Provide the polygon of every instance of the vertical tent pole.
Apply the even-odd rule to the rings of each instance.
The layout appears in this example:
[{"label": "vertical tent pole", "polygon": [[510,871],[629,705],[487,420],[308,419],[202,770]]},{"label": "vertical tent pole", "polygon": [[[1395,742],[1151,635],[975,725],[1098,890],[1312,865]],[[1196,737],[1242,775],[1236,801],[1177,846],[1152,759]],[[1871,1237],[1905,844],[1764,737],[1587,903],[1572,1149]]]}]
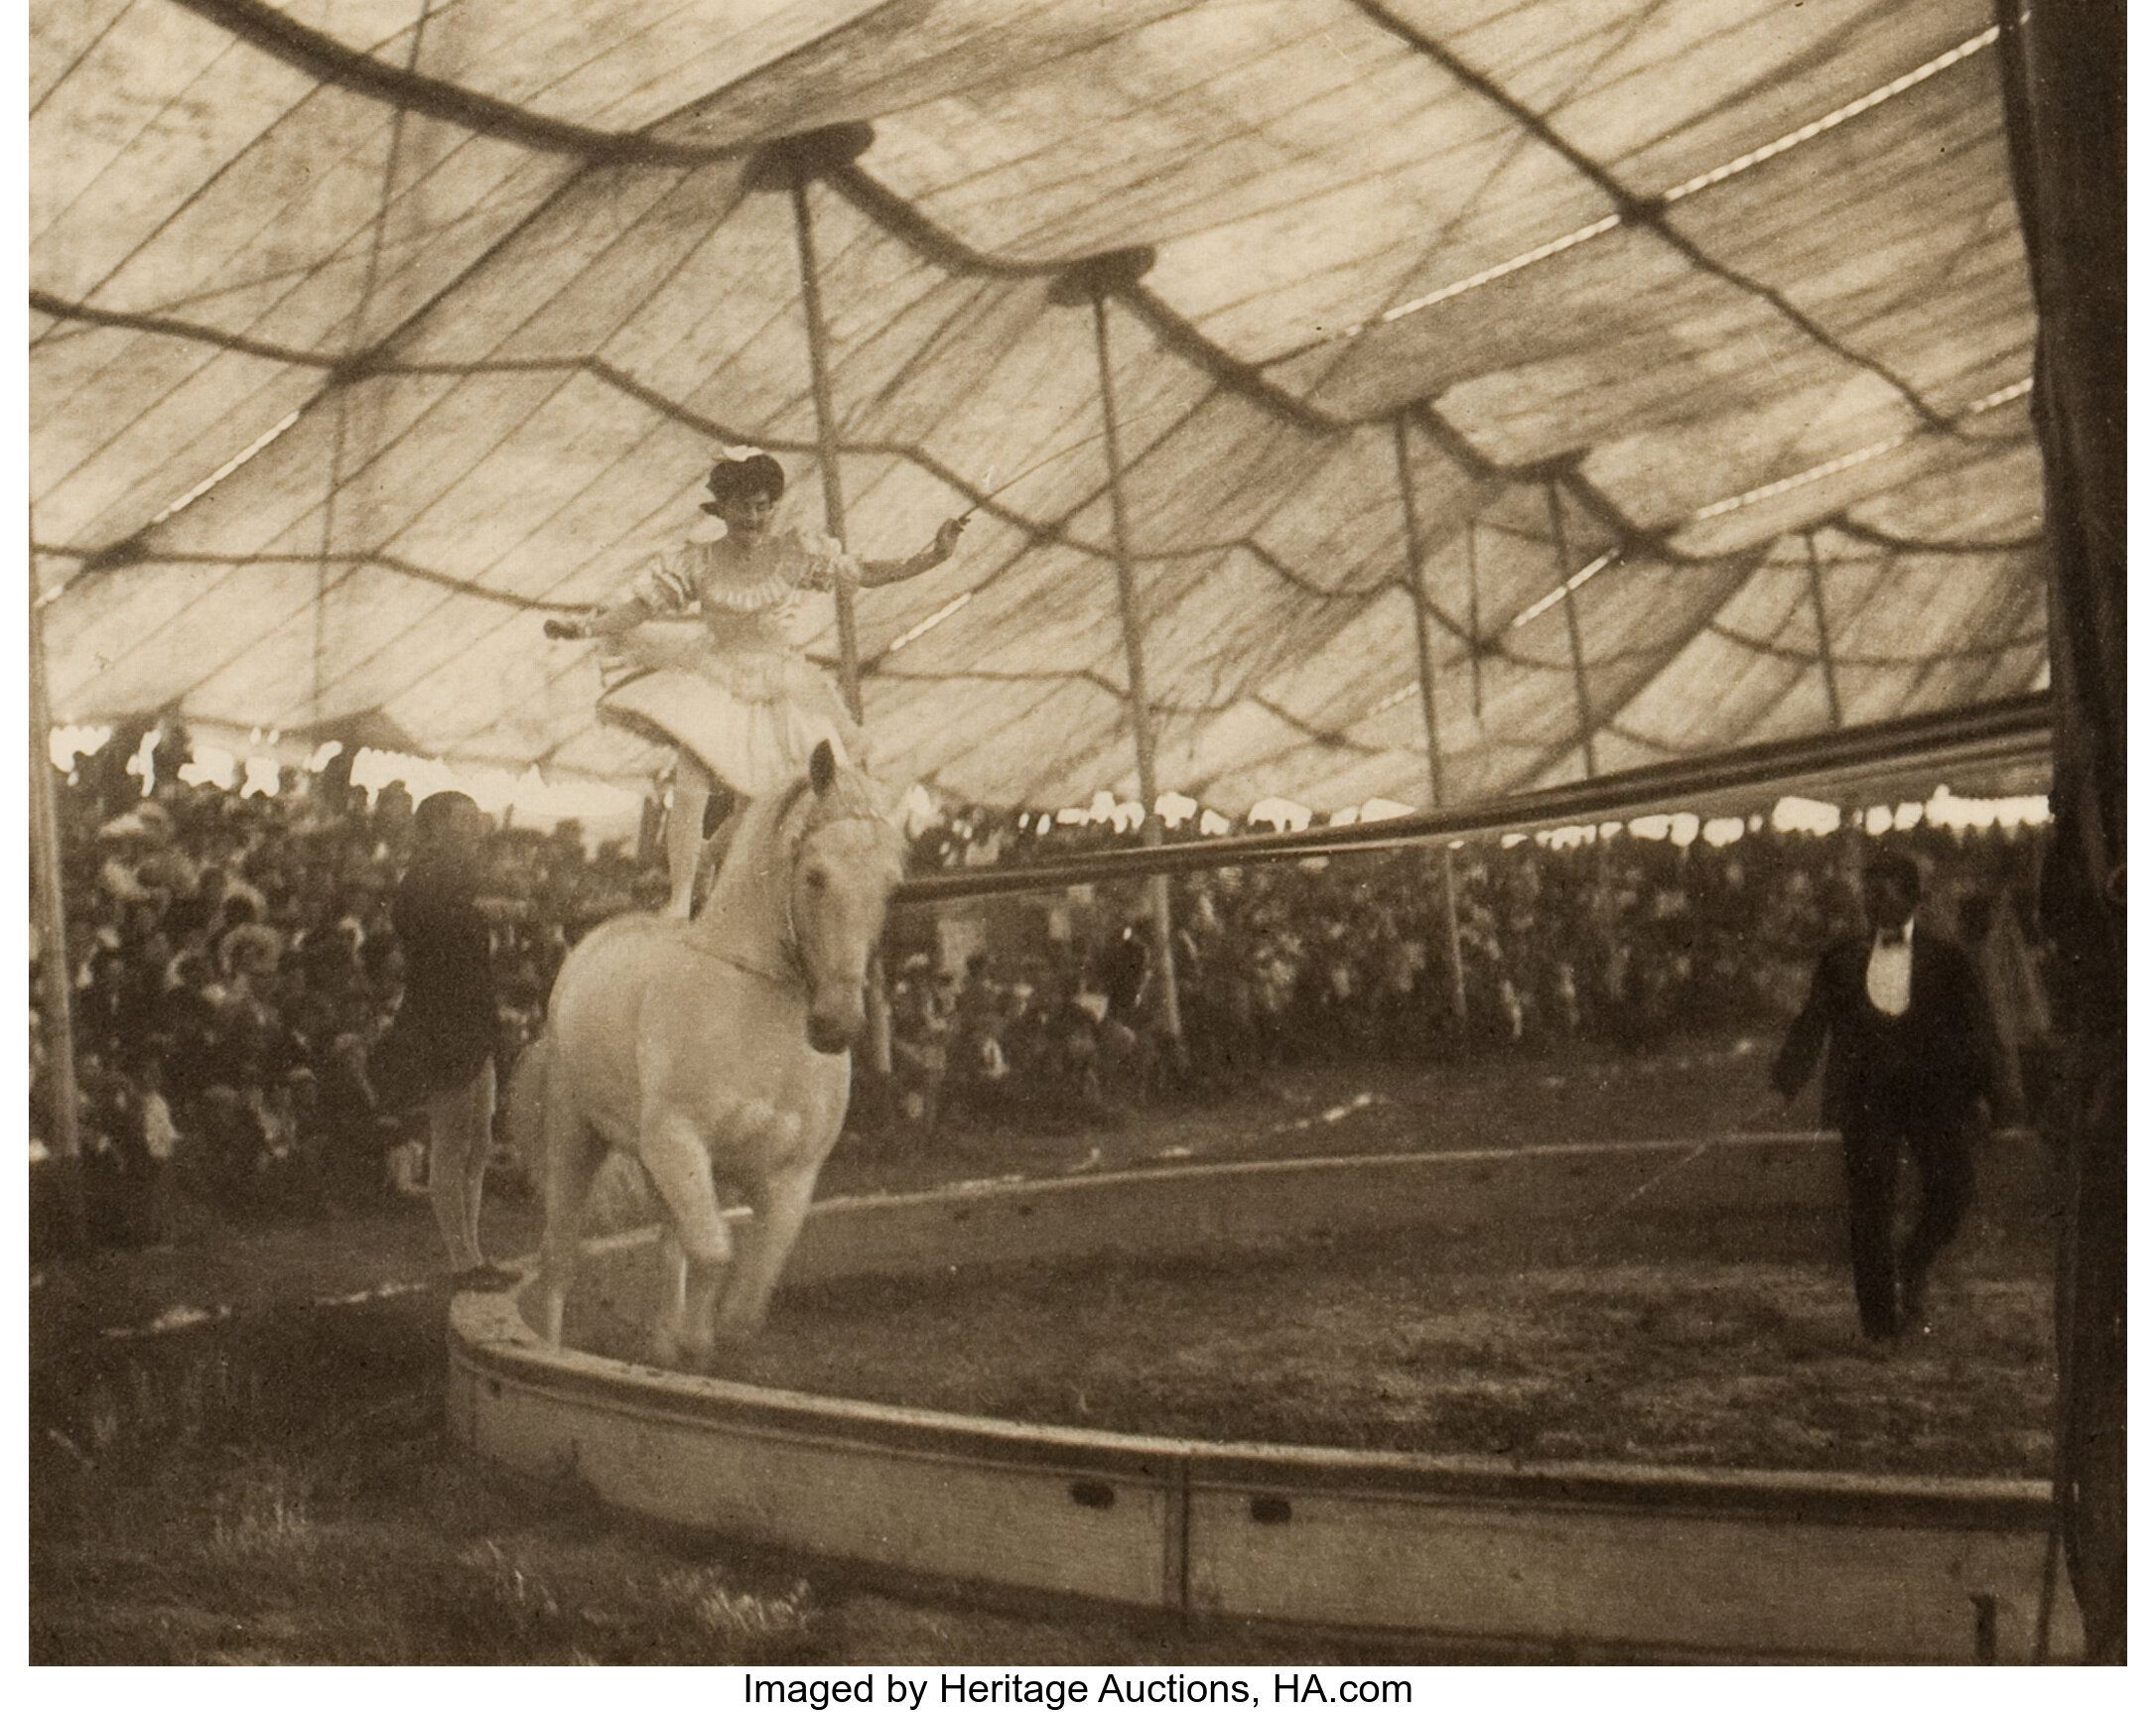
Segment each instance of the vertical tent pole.
[{"label": "vertical tent pole", "polygon": [[[807,341],[812,398],[817,428],[818,458],[827,531],[844,546],[848,540],[840,462],[838,429],[830,390],[827,337],[808,195],[810,163],[798,148],[788,153],[788,182],[792,203]],[[857,724],[864,716],[854,591],[841,581],[833,589],[840,652],[840,685],[845,704]],[[880,951],[871,959],[866,989],[869,1061],[879,1079],[892,1075],[891,1025]]]},{"label": "vertical tent pole", "polygon": [[1831,726],[1838,729],[1843,725],[1843,712],[1839,694],[1824,595],[1822,570],[1814,530],[1805,530],[1804,537],[1807,554],[1811,596],[1818,633],[1819,653]]},{"label": "vertical tent pole", "polygon": [[1587,777],[1596,776],[1597,768],[1593,744],[1593,716],[1585,678],[1583,648],[1574,593],[1566,586],[1571,573],[1561,500],[1554,476],[1545,482],[1561,603],[1565,613],[1579,725],[1579,740]]},{"label": "vertical tent pole", "polygon": [[2043,899],[2067,996],[2066,1061],[2056,1104],[2062,1124],[2059,1200],[2064,1216],[2058,1271],[2055,1524],[2082,1617],[2088,1661],[2125,1664],[2128,1646],[2128,1382],[2130,1077],[2128,890],[2129,718],[2127,368],[2128,108],[2126,0],[2038,7],[1995,0],[2008,156],[2037,311],[2032,417],[2044,464],[2054,736],[2053,827]]},{"label": "vertical tent pole", "polygon": [[[327,609],[330,593],[355,573],[348,569],[334,585],[330,567],[337,547],[335,518],[344,470],[354,387],[348,379],[337,383],[336,420],[325,502],[314,613],[313,674],[309,724],[323,721],[324,668],[329,642]],[[393,201],[406,129],[407,110],[399,104],[390,109],[390,131],[377,209],[370,223],[369,246],[364,274],[348,320],[345,362],[358,361],[365,353],[366,320],[380,275],[388,215]],[[406,56],[405,72],[416,75],[435,0],[422,0]]]},{"label": "vertical tent pole", "polygon": [[[1145,816],[1141,834],[1144,845],[1158,846],[1162,841],[1153,733],[1143,648],[1143,628],[1123,484],[1123,461],[1111,361],[1106,288],[1097,272],[1087,281],[1092,305],[1108,472],[1119,604],[1130,689],[1129,702]],[[1160,982],[1161,1020],[1170,1039],[1180,1048],[1182,1033],[1172,940],[1172,919],[1166,875],[1155,875],[1147,882]]]},{"label": "vertical tent pole", "polygon": [[37,551],[30,551],[28,638],[30,659],[29,758],[34,891],[41,945],[41,1000],[44,1008],[47,1082],[52,1132],[50,1139],[65,1244],[79,1249],[85,1240],[81,1194],[75,1068],[71,1019],[70,963],[67,943],[62,878],[62,848],[50,750],[52,727],[48,689]]},{"label": "vertical tent pole", "polygon": [[[819,464],[827,531],[844,545],[847,541],[844,497],[841,481],[837,428],[828,377],[827,340],[808,196],[808,168],[797,154],[790,162],[790,184],[808,349],[811,389],[817,429]],[[852,590],[841,582],[834,589],[841,656],[840,681],[846,705],[857,722],[863,717],[858,636]]]},{"label": "vertical tent pole", "polygon": [[1465,544],[1468,579],[1468,630],[1470,641],[1470,659],[1472,707],[1474,717],[1479,722],[1483,716],[1483,695],[1482,666],[1483,646],[1479,593],[1479,572],[1477,550],[1477,519],[1470,513],[1465,527]]},{"label": "vertical tent pole", "polygon": [[[1431,807],[1441,811],[1446,802],[1436,704],[1435,674],[1430,652],[1425,560],[1415,505],[1407,414],[1403,412],[1394,417],[1396,461],[1407,545],[1402,575],[1415,617],[1415,639]],[[1466,1002],[1452,852],[1449,840],[1440,847],[1440,891],[1444,925],[1445,969],[1455,1020],[1465,1018]]]}]

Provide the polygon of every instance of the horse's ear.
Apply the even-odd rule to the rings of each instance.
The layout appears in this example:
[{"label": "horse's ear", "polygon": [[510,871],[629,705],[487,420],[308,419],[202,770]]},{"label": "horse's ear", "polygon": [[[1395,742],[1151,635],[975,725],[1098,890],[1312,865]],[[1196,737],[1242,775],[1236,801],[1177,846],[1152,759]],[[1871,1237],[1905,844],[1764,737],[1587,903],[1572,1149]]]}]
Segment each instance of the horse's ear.
[{"label": "horse's ear", "polygon": [[819,796],[828,793],[837,777],[837,762],[830,739],[824,739],[819,742],[812,755],[810,765],[810,783]]}]

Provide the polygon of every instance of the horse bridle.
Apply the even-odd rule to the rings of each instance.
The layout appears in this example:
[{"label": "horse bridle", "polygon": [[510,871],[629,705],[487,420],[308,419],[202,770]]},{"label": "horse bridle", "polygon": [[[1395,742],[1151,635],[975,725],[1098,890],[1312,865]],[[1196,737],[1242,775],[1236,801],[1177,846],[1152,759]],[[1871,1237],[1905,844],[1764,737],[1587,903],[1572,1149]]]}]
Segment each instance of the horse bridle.
[{"label": "horse bridle", "polygon": [[[795,873],[808,839],[817,832],[853,821],[881,822],[882,818],[871,812],[856,810],[806,824],[788,840],[786,855],[785,913],[780,948],[785,967],[777,971],[726,950],[708,950],[707,954],[779,987],[797,987],[805,992],[812,987],[801,947],[795,908]],[[809,788],[806,780],[797,782],[777,812],[780,820],[793,812],[795,799]]]}]

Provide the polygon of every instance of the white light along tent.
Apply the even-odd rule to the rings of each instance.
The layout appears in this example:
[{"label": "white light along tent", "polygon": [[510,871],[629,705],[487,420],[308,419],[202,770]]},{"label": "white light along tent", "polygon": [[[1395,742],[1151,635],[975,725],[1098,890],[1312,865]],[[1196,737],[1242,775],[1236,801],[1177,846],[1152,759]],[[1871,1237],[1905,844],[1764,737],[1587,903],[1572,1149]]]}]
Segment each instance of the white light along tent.
[{"label": "white light along tent", "polygon": [[1456,804],[1698,752],[2021,697],[2048,682],[2039,468],[2027,413],[2034,324],[2006,158],[1988,0],[32,0],[31,517],[56,719],[89,722],[170,707],[197,721],[300,729],[376,716],[447,759],[635,780],[657,756],[595,721],[589,651],[542,640],[542,612],[601,601],[690,526],[715,442],[761,444],[788,465],[797,519],[821,526],[819,433],[831,438],[850,545],[875,556],[911,552],[951,511],[983,501],[958,557],[923,579],[861,596],[854,649],[881,772],[979,801],[1049,806],[1140,787],[1134,727],[1149,728],[1156,783],[1232,812],[1279,793],[1325,813],[1376,796]]}]

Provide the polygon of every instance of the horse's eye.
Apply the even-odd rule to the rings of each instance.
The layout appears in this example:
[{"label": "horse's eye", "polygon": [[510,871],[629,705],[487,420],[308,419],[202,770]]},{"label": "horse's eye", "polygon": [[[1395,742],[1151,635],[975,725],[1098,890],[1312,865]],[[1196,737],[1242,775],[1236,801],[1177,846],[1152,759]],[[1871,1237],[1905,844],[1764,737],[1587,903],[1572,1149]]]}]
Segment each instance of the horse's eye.
[{"label": "horse's eye", "polygon": [[821,869],[811,869],[806,876],[806,882],[811,889],[823,889],[828,883],[828,875],[826,871]]}]

